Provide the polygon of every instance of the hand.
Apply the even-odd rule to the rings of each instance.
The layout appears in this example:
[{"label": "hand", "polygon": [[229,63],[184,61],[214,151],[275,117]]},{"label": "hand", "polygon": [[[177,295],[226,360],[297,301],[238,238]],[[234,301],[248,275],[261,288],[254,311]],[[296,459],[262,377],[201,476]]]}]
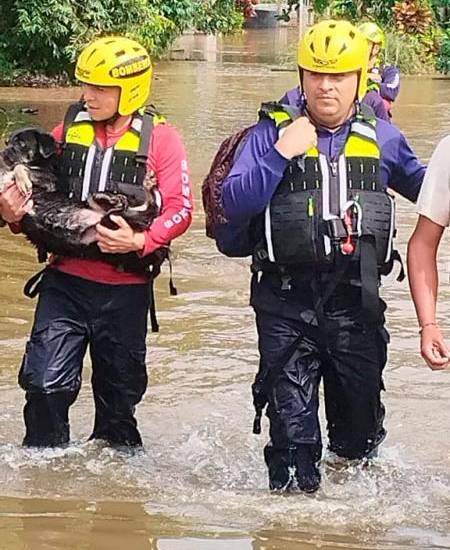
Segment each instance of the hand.
[{"label": "hand", "polygon": [[9,223],[16,223],[21,221],[25,214],[29,213],[32,209],[33,205],[30,195],[24,197],[14,182],[9,182],[4,188],[0,196],[0,215],[3,220]]},{"label": "hand", "polygon": [[302,155],[310,148],[317,145],[317,135],[315,126],[305,117],[300,117],[288,126],[276,143],[275,147],[282,156],[289,160],[296,156]]},{"label": "hand", "polygon": [[101,251],[105,253],[124,253],[141,251],[144,247],[145,243],[145,238],[144,233],[135,231],[128,224],[123,217],[112,215],[110,217],[111,221],[117,225],[118,229],[109,229],[98,223],[96,227],[97,235],[97,244]]},{"label": "hand", "polygon": [[382,78],[380,74],[378,73],[372,72],[368,74],[369,79],[373,81],[374,82],[381,82],[382,80]]},{"label": "hand", "polygon": [[440,329],[435,325],[429,325],[423,327],[421,334],[421,355],[431,370],[443,370],[448,366],[450,359],[450,353],[445,343]]}]

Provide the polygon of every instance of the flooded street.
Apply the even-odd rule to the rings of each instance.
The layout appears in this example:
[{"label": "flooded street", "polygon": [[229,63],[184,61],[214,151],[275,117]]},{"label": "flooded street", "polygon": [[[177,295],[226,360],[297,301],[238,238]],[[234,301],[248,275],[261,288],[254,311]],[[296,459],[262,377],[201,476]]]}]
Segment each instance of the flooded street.
[{"label": "flooded street", "polygon": [[[93,402],[90,387],[90,367],[86,362],[82,392],[71,411],[73,445],[65,449],[39,451],[21,448],[23,392],[17,385],[17,374],[36,303],[22,295],[23,282],[38,269],[34,250],[21,238],[0,229],[0,411],[0,550],[88,549],[93,550],[188,550],[433,549],[450,548],[450,371],[432,373],[419,357],[417,325],[406,281],[399,285],[391,276],[382,293],[389,306],[387,326],[391,333],[390,360],[385,372],[388,437],[377,459],[367,466],[342,467],[325,454],[322,489],[314,496],[273,496],[268,493],[262,450],[267,438],[268,420],[263,421],[263,436],[252,435],[253,412],[250,388],[258,362],[253,314],[248,305],[249,270],[247,260],[227,259],[216,251],[214,243],[205,237],[200,187],[218,144],[233,131],[254,121],[260,102],[277,99],[297,83],[295,72],[275,70],[288,60],[288,45],[295,41],[295,31],[277,33],[254,31],[222,41],[218,63],[190,62],[162,62],[157,66],[152,102],[182,131],[188,150],[197,206],[193,228],[176,243],[174,273],[180,295],[169,297],[167,269],[157,282],[157,304],[161,333],[148,336],[149,389],[137,412],[146,451],[129,454],[86,441],[93,424]],[[405,79],[393,117],[422,159],[427,160],[437,140],[450,132],[450,80]],[[79,90],[0,89],[0,103],[15,125],[38,125],[50,129],[61,120],[68,104],[79,97]],[[446,236],[440,250],[441,289],[439,318],[450,338],[450,241]],[[398,247],[403,254],[415,222],[414,206],[399,198]],[[21,107],[39,107],[36,117],[20,113]]]}]

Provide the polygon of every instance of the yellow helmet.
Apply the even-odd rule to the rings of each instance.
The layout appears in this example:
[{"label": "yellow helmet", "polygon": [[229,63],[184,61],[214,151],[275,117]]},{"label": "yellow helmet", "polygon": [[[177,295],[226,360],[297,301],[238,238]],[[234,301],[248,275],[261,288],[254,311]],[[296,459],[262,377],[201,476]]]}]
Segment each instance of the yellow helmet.
[{"label": "yellow helmet", "polygon": [[129,115],[144,106],[149,94],[152,75],[152,64],[148,53],[145,48],[135,41],[124,37],[116,36],[109,36],[94,41],[83,50],[78,58],[75,71],[75,78],[84,83],[100,86],[118,86],[121,90],[118,111],[119,115]]},{"label": "yellow helmet", "polygon": [[384,49],[386,40],[385,39],[385,33],[376,23],[372,22],[366,22],[357,27],[360,31],[366,38],[369,41],[376,44],[379,44],[382,49]]},{"label": "yellow helmet", "polygon": [[367,78],[369,51],[368,42],[359,30],[348,21],[326,20],[315,25],[308,30],[300,41],[298,49],[298,64],[301,69],[321,73],[346,73],[356,71],[360,72],[358,91],[358,98],[362,100],[367,90]]}]

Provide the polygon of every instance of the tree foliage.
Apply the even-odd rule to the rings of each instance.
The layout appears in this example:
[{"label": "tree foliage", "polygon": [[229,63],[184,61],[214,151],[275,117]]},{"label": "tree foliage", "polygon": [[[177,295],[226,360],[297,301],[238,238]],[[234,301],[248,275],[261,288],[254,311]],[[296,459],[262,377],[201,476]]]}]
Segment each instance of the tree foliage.
[{"label": "tree foliage", "polygon": [[229,32],[242,26],[243,17],[236,8],[234,0],[20,0],[0,0],[0,77],[17,72],[37,72],[48,75],[71,74],[77,53],[93,37],[106,34],[119,33],[138,39],[155,55],[160,55],[176,37],[188,27],[196,28],[205,32]]},{"label": "tree foliage", "polygon": [[[325,16],[343,18],[357,23],[367,20],[374,20],[393,36],[398,35],[400,39],[406,35],[410,37],[410,52],[414,52],[415,58],[411,60],[411,67],[431,65],[436,62],[439,70],[450,72],[450,0],[313,0],[313,6],[317,14]],[[300,0],[287,0],[287,7],[282,11],[281,19],[289,20],[291,13],[299,9]]]}]

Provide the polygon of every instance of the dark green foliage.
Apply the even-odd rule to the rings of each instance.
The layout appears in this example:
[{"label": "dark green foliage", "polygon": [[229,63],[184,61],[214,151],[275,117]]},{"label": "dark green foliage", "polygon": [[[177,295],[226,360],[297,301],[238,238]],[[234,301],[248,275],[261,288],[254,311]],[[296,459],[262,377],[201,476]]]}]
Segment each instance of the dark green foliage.
[{"label": "dark green foliage", "polygon": [[5,61],[18,70],[38,71],[50,75],[70,72],[78,50],[91,39],[99,34],[122,33],[142,40],[148,48],[154,52],[160,51],[170,39],[175,24],[162,16],[144,0],[85,0],[81,2],[74,0],[2,0],[0,8],[0,50]]},{"label": "dark green foliage", "polygon": [[104,34],[124,34],[140,41],[155,55],[160,55],[181,32],[190,26],[206,32],[228,32],[241,27],[243,20],[241,14],[235,9],[234,0],[58,0],[0,0],[0,79],[32,72],[50,75],[72,74],[74,61],[79,50],[94,37]]},{"label": "dark green foliage", "polygon": [[444,36],[438,56],[437,63],[437,69],[442,72],[450,74],[450,27]]},{"label": "dark green foliage", "polygon": [[243,14],[235,10],[235,0],[198,0],[198,9],[195,21],[195,26],[198,31],[210,34],[214,34],[219,32],[224,33],[229,33],[241,27],[244,21]]},{"label": "dark green foliage", "polygon": [[363,1],[343,0],[333,0],[327,4],[333,14],[337,16],[347,18],[355,22],[360,22],[361,19],[373,19],[384,25],[391,23],[393,18],[392,8],[395,4],[395,0],[369,0]]},{"label": "dark green foliage", "polygon": [[[403,68],[408,72],[414,73],[421,66],[421,73],[426,64],[431,70],[436,62],[437,69],[444,72],[450,72],[450,0],[422,0],[423,5],[433,10],[433,23],[427,34],[414,36],[408,43],[407,49],[409,57],[405,58]],[[357,24],[365,20],[373,20],[380,24],[386,31],[390,31],[390,42],[397,38],[399,42],[405,39],[405,35],[398,32],[393,10],[396,0],[314,0],[313,5],[317,14],[347,19]],[[283,9],[280,19],[288,21],[300,4],[299,0],[287,0],[287,8]],[[443,33],[443,39],[438,39]],[[396,49],[400,52],[400,46]]]},{"label": "dark green foliage", "polygon": [[431,4],[435,13],[437,19],[443,27],[450,28],[450,0],[431,0]]}]

